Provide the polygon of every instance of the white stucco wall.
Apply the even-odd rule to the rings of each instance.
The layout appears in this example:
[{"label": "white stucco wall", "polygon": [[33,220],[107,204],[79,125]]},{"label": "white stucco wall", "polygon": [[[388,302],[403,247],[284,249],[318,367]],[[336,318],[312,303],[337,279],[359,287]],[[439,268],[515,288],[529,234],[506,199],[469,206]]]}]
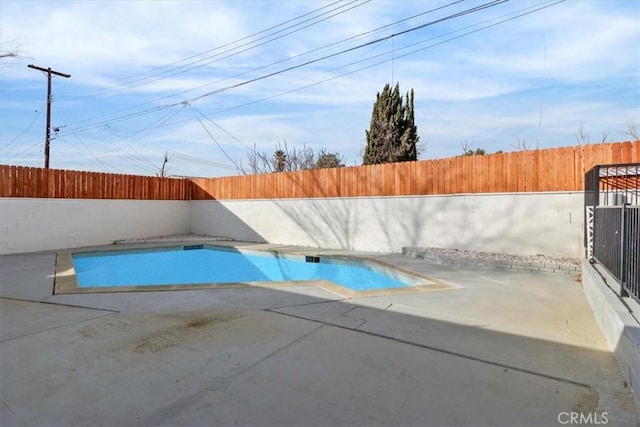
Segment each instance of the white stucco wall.
[{"label": "white stucco wall", "polygon": [[0,198],[0,254],[108,244],[116,240],[175,234],[194,233],[229,237],[240,240],[318,247],[387,252],[399,252],[403,246],[428,246],[529,255],[542,254],[553,256],[582,257],[583,193],[554,192],[547,193],[472,194],[468,195],[433,196],[215,201],[158,201]]},{"label": "white stucco wall", "polygon": [[427,246],[529,255],[542,254],[561,257],[582,257],[583,193],[553,192],[546,193],[472,194],[468,195],[307,199],[242,200],[234,201],[191,201],[191,232],[229,237],[233,239],[329,248],[344,248],[356,250],[399,252],[403,246]]},{"label": "white stucco wall", "polygon": [[189,232],[189,201],[111,200],[74,199],[0,198],[0,254],[26,252],[96,245],[109,244],[121,239],[147,237],[172,234],[183,234]]}]

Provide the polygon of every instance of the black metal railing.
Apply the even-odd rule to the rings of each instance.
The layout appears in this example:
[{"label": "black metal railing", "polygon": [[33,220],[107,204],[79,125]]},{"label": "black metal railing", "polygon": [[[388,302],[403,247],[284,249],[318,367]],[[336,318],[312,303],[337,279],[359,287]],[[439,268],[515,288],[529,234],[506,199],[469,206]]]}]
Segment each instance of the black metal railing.
[{"label": "black metal railing", "polygon": [[624,231],[625,240],[623,246],[623,251],[625,255],[621,275],[623,282],[622,284],[629,294],[633,295],[636,300],[640,301],[640,206],[634,206],[625,208],[625,233]]},{"label": "black metal railing", "polygon": [[626,204],[633,205],[640,205],[640,163],[635,163],[631,164],[603,165],[596,166],[585,174],[585,206],[618,206]]},{"label": "black metal railing", "polygon": [[585,175],[585,243],[590,261],[596,261],[607,270],[619,283],[621,296],[631,296],[640,302],[640,164],[596,166]]},{"label": "black metal railing", "polygon": [[593,257],[601,264],[616,278],[621,277],[622,265],[622,248],[623,244],[621,238],[623,230],[623,219],[624,213],[622,207],[599,207],[595,209],[594,216]]}]

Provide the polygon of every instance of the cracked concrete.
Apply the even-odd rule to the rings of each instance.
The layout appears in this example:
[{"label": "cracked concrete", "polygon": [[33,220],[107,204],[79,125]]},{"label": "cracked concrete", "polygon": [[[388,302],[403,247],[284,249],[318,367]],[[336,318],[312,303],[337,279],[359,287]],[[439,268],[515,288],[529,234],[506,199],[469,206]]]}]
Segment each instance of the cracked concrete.
[{"label": "cracked concrete", "polygon": [[47,253],[0,257],[0,424],[6,426],[93,425],[187,426],[214,425],[559,425],[558,416],[561,412],[607,413],[610,425],[637,426],[640,412],[594,320],[579,283],[571,277],[431,265],[419,260],[393,255],[381,256],[382,260],[455,286],[447,291],[347,299],[315,287],[219,289],[101,294],[52,295],[55,255]]}]

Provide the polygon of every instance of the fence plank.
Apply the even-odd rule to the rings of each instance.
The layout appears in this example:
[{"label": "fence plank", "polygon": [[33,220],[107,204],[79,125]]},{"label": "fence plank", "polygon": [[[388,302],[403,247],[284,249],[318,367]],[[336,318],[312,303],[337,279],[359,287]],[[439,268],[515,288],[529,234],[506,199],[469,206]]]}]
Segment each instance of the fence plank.
[{"label": "fence plank", "polygon": [[25,168],[21,167],[20,166],[17,170],[17,176],[18,180],[17,183],[16,194],[20,194],[23,198],[25,194],[24,188],[25,182],[25,175],[26,173]]},{"label": "fence plank", "polygon": [[482,176],[481,191],[484,193],[492,192],[490,191],[491,185],[490,181],[492,180],[492,174],[493,172],[490,167],[490,163],[491,155],[478,155],[481,159],[482,169]]},{"label": "fence plank", "polygon": [[9,197],[10,197],[10,188],[8,188],[9,183],[11,182],[10,179],[10,168],[4,167],[0,167],[0,196]]},{"label": "fence plank", "polygon": [[429,178],[432,184],[432,192],[428,194],[444,194],[444,187],[442,179],[444,177],[440,167],[441,163],[439,160],[434,160],[431,164],[432,168],[431,169],[431,174]]},{"label": "fence plank", "polygon": [[16,167],[12,167],[11,170],[11,195],[14,197],[22,197],[22,194],[18,192],[18,168]]},{"label": "fence plank", "polygon": [[473,155],[467,156],[469,168],[464,179],[469,181],[469,185],[468,190],[471,193],[478,193],[482,191],[483,181],[485,172],[481,160],[480,155]]},{"label": "fence plank", "polygon": [[[562,177],[564,168],[560,164],[560,157],[559,149],[550,149],[552,150],[547,150],[548,154],[548,158],[546,162],[541,165],[544,168],[538,172],[542,175],[548,175],[548,183],[546,189],[543,191],[559,191],[563,185],[564,180]],[[545,172],[544,167],[545,163],[548,165],[548,169]],[[540,189],[535,191],[541,191]]]},{"label": "fence plank", "polygon": [[451,158],[366,166],[216,178],[182,179],[137,176],[75,171],[54,170],[0,164],[0,197],[94,198],[99,199],[199,200],[220,199],[375,196],[448,194],[459,193],[537,191],[579,191],[583,189],[584,173],[599,164],[640,162],[640,141],[619,143],[599,144],[521,152],[503,153],[489,155],[459,156]]},{"label": "fence plank", "polygon": [[576,156],[576,152],[575,148],[571,147],[567,147],[565,150],[566,154],[563,160],[564,164],[562,166],[567,166],[566,177],[566,181],[567,179],[565,190],[568,191],[575,191],[577,188],[576,176],[577,176],[575,156]]},{"label": "fence plank", "polygon": [[566,178],[569,167],[564,161],[564,160],[569,158],[565,149],[561,148],[553,150],[553,162],[552,160],[553,173],[551,177],[551,184],[548,191],[566,191],[567,183],[567,178]]},{"label": "fence plank", "polygon": [[610,144],[611,146],[612,163],[614,164],[618,164],[623,163],[622,146],[622,144]]}]

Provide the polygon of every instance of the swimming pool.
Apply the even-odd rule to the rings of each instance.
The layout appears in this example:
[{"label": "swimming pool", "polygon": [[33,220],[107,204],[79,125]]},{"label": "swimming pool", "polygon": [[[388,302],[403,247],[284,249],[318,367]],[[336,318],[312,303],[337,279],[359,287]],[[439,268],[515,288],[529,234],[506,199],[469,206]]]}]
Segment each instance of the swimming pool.
[{"label": "swimming pool", "polygon": [[263,251],[251,251],[206,245],[189,245],[176,247],[97,252],[72,253],[72,260],[78,287],[83,288],[183,285],[297,281],[322,280],[356,291],[402,288],[421,284],[419,278],[372,263],[359,260],[286,254]]}]

